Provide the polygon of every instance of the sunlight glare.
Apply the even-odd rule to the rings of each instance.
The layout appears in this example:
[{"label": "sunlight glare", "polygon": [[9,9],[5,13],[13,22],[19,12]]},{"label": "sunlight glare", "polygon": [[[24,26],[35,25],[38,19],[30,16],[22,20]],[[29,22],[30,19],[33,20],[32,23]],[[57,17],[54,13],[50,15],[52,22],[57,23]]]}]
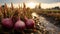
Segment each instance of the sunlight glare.
[{"label": "sunlight glare", "polygon": [[31,2],[29,3],[27,3],[26,6],[30,8],[35,8],[36,4],[37,3]]}]

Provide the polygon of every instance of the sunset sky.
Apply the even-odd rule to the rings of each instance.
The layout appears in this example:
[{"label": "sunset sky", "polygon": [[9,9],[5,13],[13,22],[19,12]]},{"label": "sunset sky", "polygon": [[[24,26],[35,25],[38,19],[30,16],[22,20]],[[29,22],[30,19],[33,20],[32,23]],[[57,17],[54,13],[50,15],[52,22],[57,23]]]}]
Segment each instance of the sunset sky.
[{"label": "sunset sky", "polygon": [[14,4],[19,4],[23,2],[27,3],[31,2],[36,3],[41,3],[41,7],[44,8],[51,8],[57,6],[59,6],[60,8],[60,0],[0,0],[0,4],[4,4],[5,3],[10,4],[12,2]]}]

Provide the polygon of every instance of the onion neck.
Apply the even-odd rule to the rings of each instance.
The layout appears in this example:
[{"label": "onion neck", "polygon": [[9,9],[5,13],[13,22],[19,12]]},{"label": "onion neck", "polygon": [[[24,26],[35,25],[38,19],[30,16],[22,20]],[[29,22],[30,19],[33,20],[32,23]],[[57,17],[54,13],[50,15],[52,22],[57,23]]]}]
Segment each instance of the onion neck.
[{"label": "onion neck", "polygon": [[27,22],[28,18],[25,16],[26,17],[24,17]]}]

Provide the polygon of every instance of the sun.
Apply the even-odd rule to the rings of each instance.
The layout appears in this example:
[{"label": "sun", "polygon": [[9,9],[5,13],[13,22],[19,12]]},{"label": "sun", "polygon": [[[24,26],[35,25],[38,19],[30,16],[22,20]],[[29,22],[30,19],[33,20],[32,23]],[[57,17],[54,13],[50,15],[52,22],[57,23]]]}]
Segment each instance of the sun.
[{"label": "sun", "polygon": [[35,8],[36,4],[37,3],[31,2],[29,3],[27,3],[26,6],[30,8]]}]

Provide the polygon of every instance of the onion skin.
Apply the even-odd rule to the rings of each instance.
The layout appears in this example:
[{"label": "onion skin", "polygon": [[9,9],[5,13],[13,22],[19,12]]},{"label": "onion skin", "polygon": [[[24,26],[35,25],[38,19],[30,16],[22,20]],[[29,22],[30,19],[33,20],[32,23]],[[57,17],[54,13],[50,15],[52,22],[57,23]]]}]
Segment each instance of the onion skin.
[{"label": "onion skin", "polygon": [[30,29],[33,28],[34,28],[35,23],[32,19],[28,19],[26,22],[26,27]]},{"label": "onion skin", "polygon": [[34,28],[35,24],[35,21],[32,19],[28,19],[26,16],[25,18],[25,23],[27,28],[30,29]]},{"label": "onion skin", "polygon": [[13,23],[11,19],[9,18],[5,18],[3,19],[2,20],[2,25],[7,28],[12,28],[13,27]]},{"label": "onion skin", "polygon": [[19,20],[15,23],[14,28],[16,30],[24,30],[25,28],[25,23],[23,21]]}]

